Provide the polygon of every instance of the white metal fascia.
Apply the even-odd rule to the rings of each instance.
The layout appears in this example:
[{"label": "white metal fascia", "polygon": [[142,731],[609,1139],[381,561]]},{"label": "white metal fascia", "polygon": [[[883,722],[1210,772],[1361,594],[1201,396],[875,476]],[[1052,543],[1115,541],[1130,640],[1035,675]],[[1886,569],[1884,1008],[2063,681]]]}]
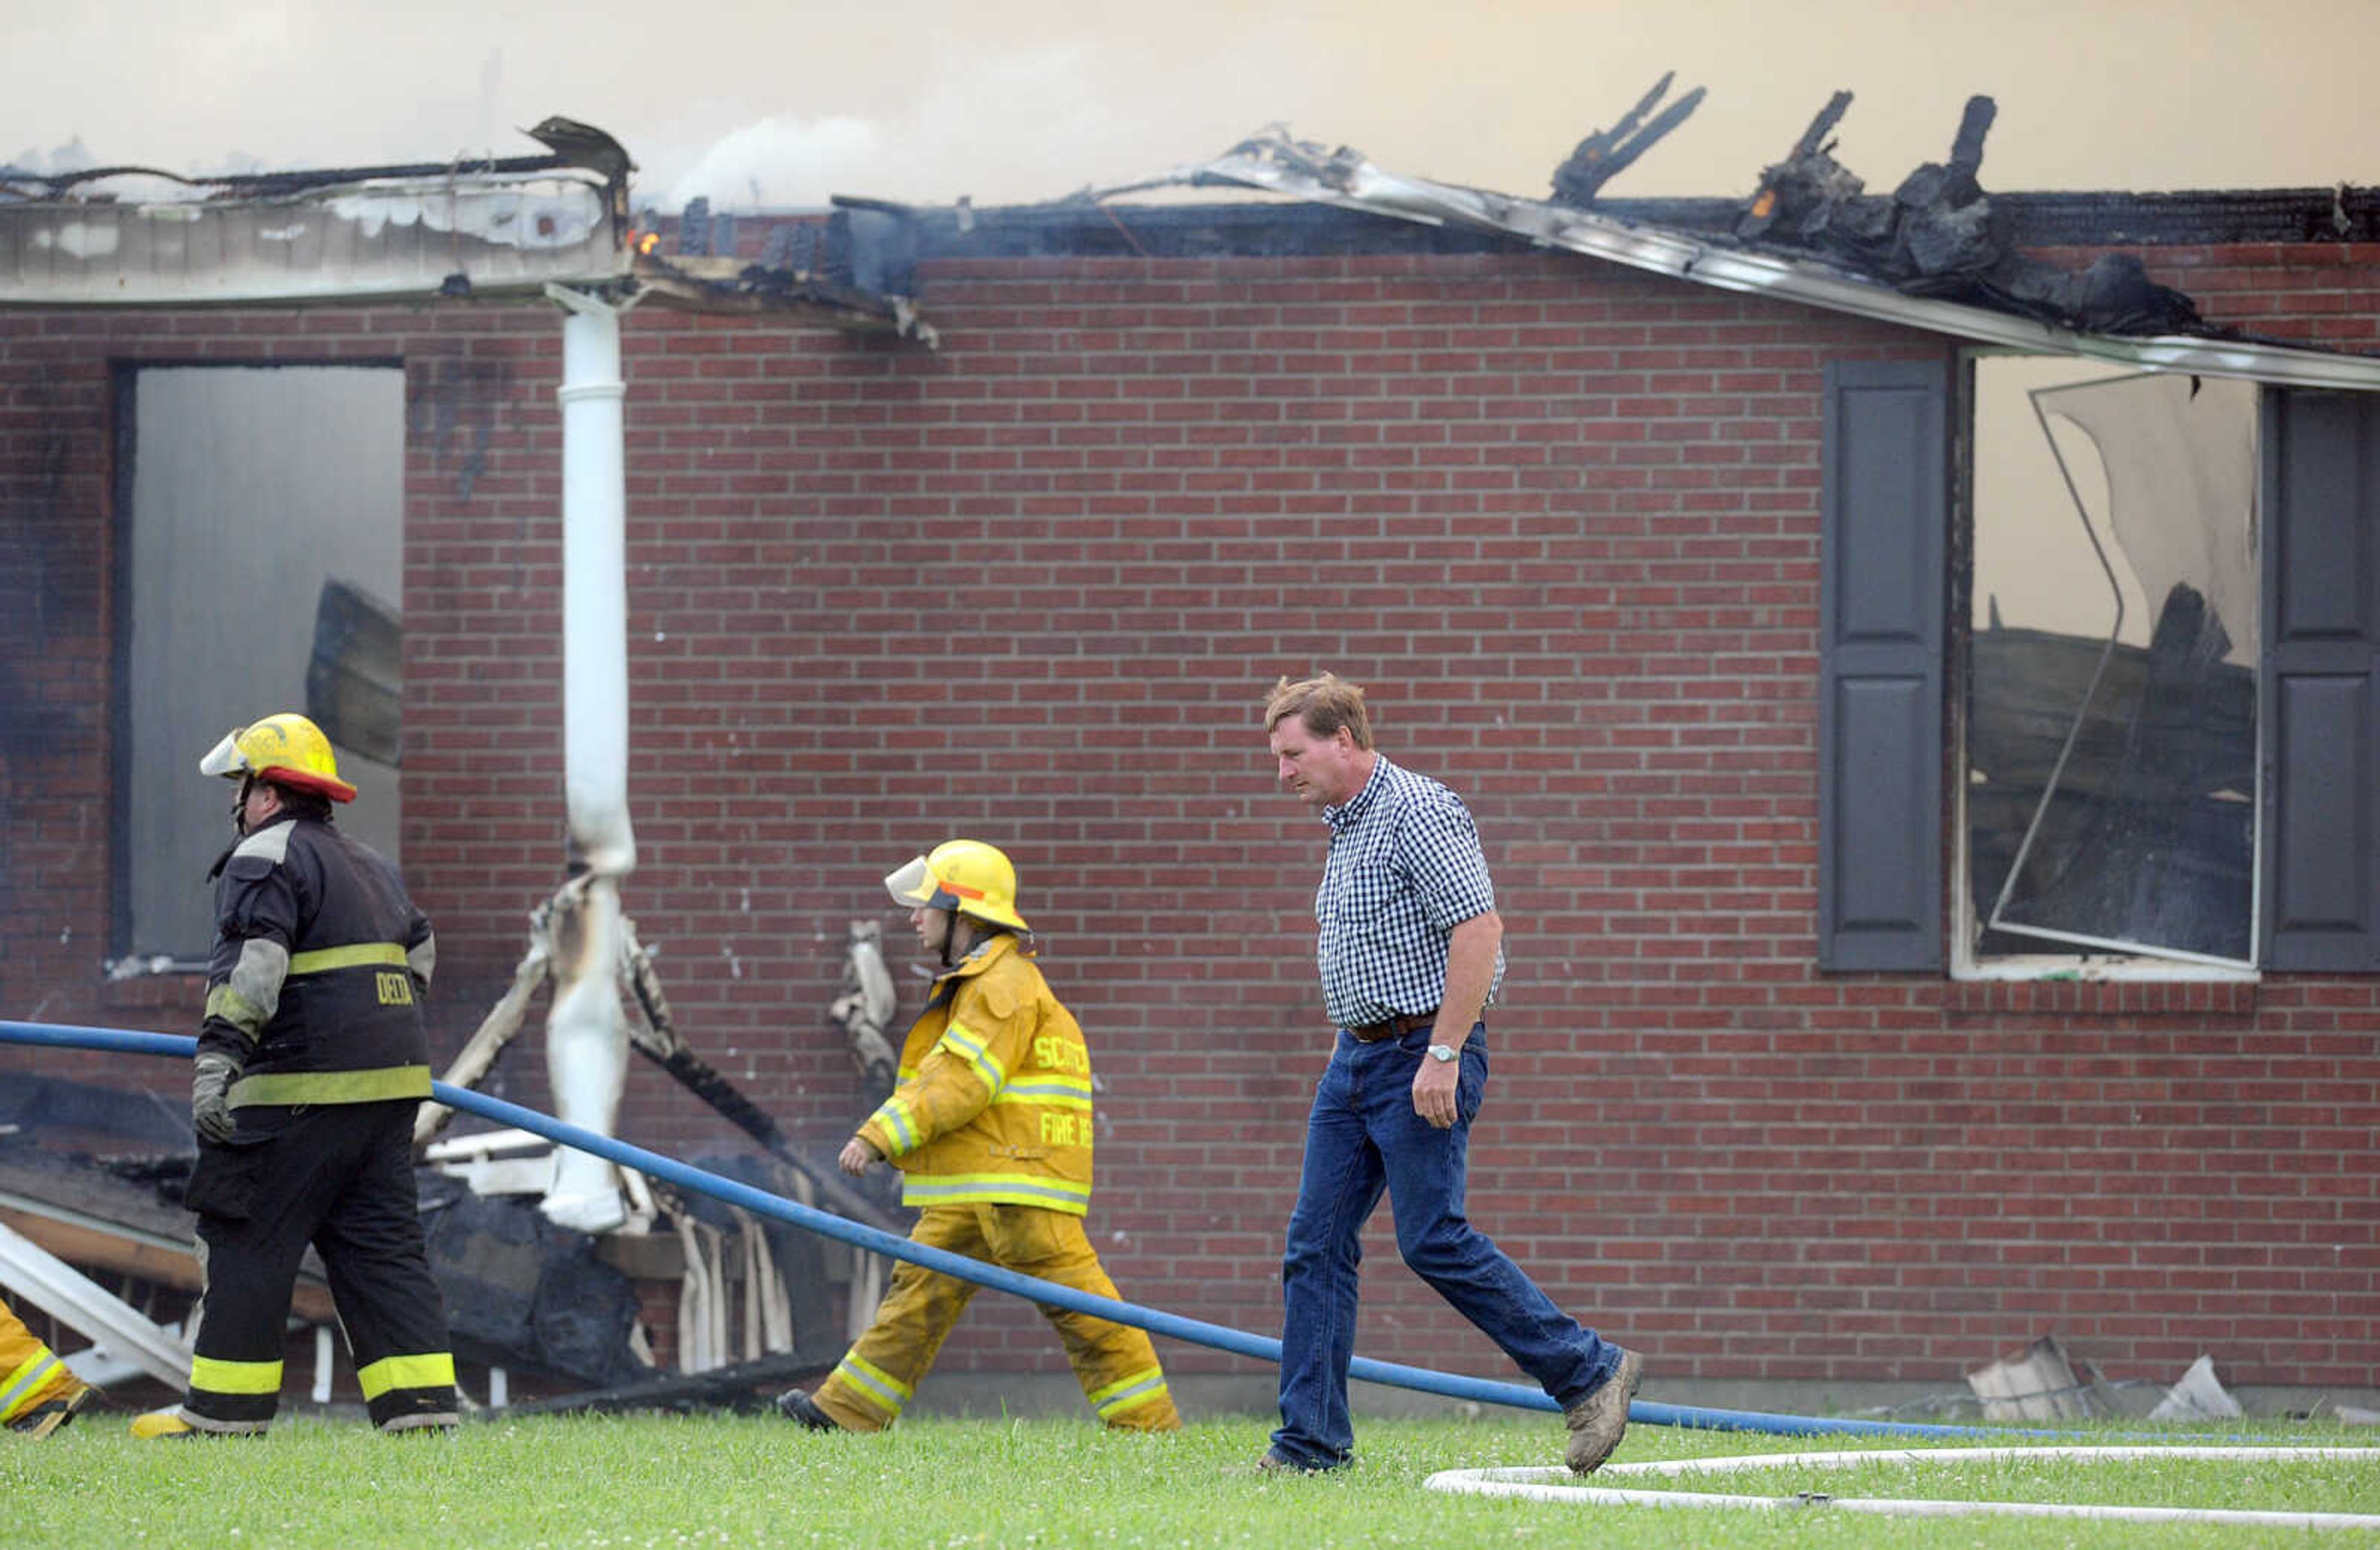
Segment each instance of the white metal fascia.
[{"label": "white metal fascia", "polygon": [[2100,358],[2142,369],[2241,378],[2279,385],[2380,392],[2380,357],[2186,335],[2129,336],[2072,331],[1992,309],[1912,296],[1827,265],[1721,247],[1694,236],[1539,201],[1389,173],[1348,151],[1320,154],[1311,146],[1268,135],[1174,176],[1177,181],[1236,184],[1317,202],[1431,224],[1460,224],[1502,231],[1541,244],[1714,287],[1788,300],[2022,352]]},{"label": "white metal fascia", "polygon": [[370,179],[285,196],[235,200],[124,201],[103,200],[0,202],[0,306],[141,306],[404,298],[441,295],[538,292],[548,283],[600,284],[627,275],[632,260],[613,225],[609,188],[590,174],[553,173]]}]

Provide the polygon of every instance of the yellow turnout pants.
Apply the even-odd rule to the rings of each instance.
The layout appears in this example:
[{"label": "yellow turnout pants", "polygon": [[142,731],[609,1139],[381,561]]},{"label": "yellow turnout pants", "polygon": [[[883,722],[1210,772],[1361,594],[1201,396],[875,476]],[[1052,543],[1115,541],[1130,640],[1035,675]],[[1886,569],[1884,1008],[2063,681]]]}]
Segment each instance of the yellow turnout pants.
[{"label": "yellow turnout pants", "polygon": [[[817,1405],[844,1429],[873,1433],[897,1419],[978,1287],[905,1261],[898,1264],[874,1321],[813,1397]],[[961,1254],[1089,1294],[1117,1298],[1077,1216],[1013,1204],[927,1207],[910,1235],[911,1241]],[[1058,1332],[1086,1399],[1104,1423],[1119,1429],[1166,1431],[1181,1425],[1150,1338],[1144,1330],[1049,1304],[1037,1305]]]},{"label": "yellow turnout pants", "polygon": [[4,1302],[0,1302],[0,1425],[4,1425],[46,1401],[78,1387],[79,1382],[44,1343],[38,1339]]}]

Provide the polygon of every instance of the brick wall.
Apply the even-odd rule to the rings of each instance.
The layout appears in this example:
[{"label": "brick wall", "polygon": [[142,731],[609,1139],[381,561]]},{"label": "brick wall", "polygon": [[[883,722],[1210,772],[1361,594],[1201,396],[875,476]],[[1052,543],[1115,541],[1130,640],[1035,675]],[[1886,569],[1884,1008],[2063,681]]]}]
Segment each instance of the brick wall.
[{"label": "brick wall", "polygon": [[[1102,1086],[1098,1241],[1125,1297],[1262,1333],[1278,1327],[1277,1259],[1312,1079],[1328,1053],[1310,958],[1318,826],[1273,785],[1256,714],[1273,679],[1328,666],[1370,686],[1382,747],[1470,798],[1496,867],[1512,967],[1472,1159],[1472,1214],[1571,1308],[1677,1375],[1946,1384],[2049,1328],[2114,1375],[2168,1379],[2205,1350],[2232,1384],[2373,1385],[2380,1287],[2380,984],[2285,978],[2220,994],[2063,987],[2056,997],[1912,976],[1819,976],[1814,960],[1818,394],[1825,359],[1938,353],[1936,339],[1555,257],[1502,252],[1213,260],[939,260],[920,272],[939,352],[759,317],[628,314],[629,634],[638,868],[625,893],[687,1036],[811,1146],[831,1150],[857,1115],[857,1085],[826,1018],[851,917],[892,918],[877,879],[941,837],[967,832],[1010,847],[1052,981],[1087,1026]],[[560,865],[558,315],[541,305],[0,318],[0,531],[11,717],[62,716],[70,735],[6,743],[0,1001],[11,1016],[187,1030],[199,995],[189,981],[103,986],[108,677],[109,360],[402,357],[407,373],[407,866],[442,932],[441,1048],[455,1046],[504,986]],[[2277,333],[2367,344],[2380,317],[2380,250],[2160,250],[2152,266],[2225,320]],[[1505,1364],[1397,1264],[1384,1215],[1373,1236],[1362,1352],[1500,1375]],[[622,1129],[638,1143],[690,1154],[732,1143],[722,1124],[639,1065]],[[1031,1312],[985,1297],[943,1359],[953,1368],[1057,1366]],[[543,1103],[542,1049],[533,1030],[499,1070],[504,1096]],[[1241,1360],[1168,1343],[1181,1371],[1244,1372]],[[178,1072],[113,1070],[173,1090]]]}]

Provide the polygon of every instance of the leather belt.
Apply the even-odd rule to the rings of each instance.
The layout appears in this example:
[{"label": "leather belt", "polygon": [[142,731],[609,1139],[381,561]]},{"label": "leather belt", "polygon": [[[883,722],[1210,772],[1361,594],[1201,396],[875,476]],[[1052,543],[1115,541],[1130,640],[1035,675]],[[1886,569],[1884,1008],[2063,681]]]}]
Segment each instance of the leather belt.
[{"label": "leather belt", "polygon": [[1437,1008],[1412,1014],[1395,1014],[1383,1021],[1349,1028],[1348,1033],[1356,1042],[1367,1044],[1402,1036],[1412,1032],[1431,1027],[1435,1022]]}]

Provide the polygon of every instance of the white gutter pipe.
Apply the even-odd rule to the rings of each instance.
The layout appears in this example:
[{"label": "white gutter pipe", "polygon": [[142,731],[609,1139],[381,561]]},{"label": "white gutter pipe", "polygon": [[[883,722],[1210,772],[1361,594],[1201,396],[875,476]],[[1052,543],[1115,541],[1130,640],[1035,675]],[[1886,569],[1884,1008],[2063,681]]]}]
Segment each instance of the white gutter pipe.
[{"label": "white gutter pipe", "polygon": [[[600,1135],[613,1135],[630,1047],[617,985],[622,942],[618,883],[635,868],[635,847],[625,793],[628,737],[625,529],[625,446],[619,308],[584,291],[549,283],[545,294],[565,308],[564,381],[558,391],[564,430],[565,789],[569,837],[588,880],[573,919],[558,923],[547,1053],[556,1113]],[[560,1149],[542,1212],[558,1225],[596,1234],[620,1226],[627,1216],[616,1170],[611,1162],[577,1149]]]}]

